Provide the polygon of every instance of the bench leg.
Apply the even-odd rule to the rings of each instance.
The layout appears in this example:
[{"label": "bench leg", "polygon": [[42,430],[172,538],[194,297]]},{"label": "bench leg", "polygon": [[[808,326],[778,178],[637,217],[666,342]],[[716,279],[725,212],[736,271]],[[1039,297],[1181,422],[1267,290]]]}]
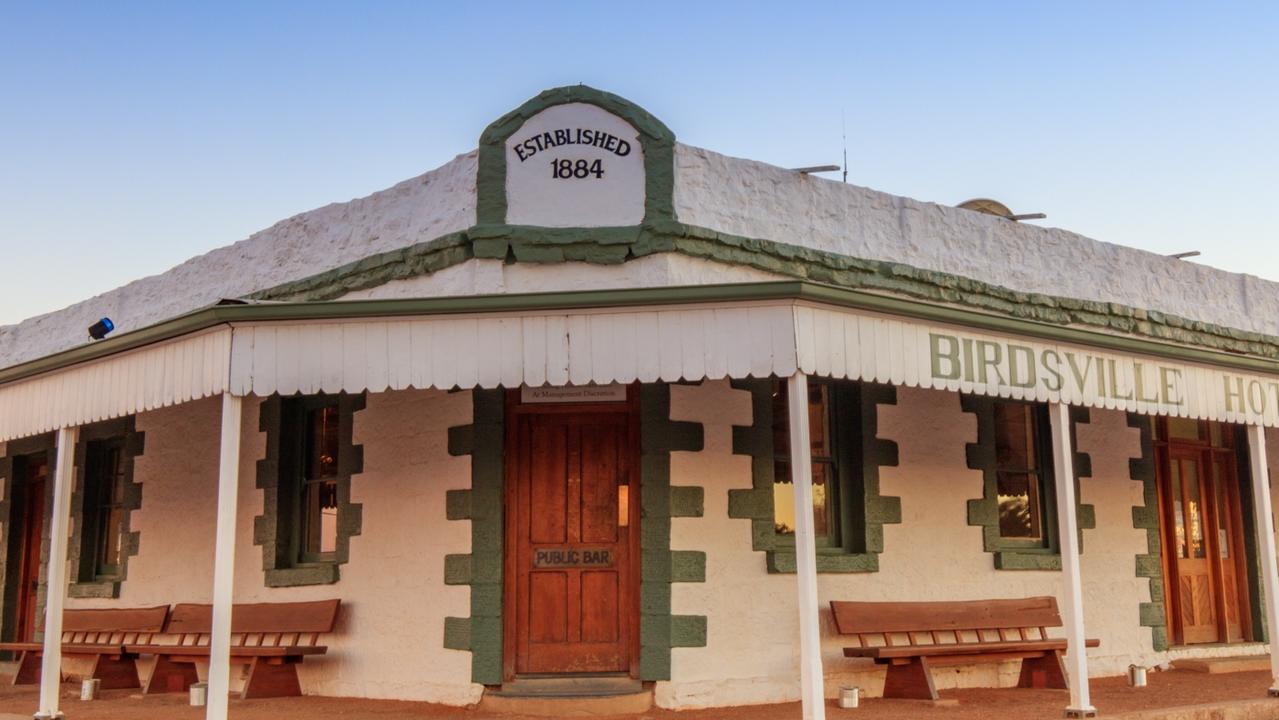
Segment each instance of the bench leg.
[{"label": "bench leg", "polygon": [[1018,687],[1025,688],[1045,688],[1068,689],[1067,677],[1064,671],[1064,665],[1061,651],[1053,651],[1040,657],[1023,659]]},{"label": "bench leg", "polygon": [[20,652],[17,669],[12,680],[13,685],[39,684],[41,675],[41,652],[27,650]]},{"label": "bench leg", "polygon": [[298,696],[302,695],[296,669],[296,663],[290,658],[253,658],[250,662],[246,681],[241,694],[242,699]]},{"label": "bench leg", "polygon": [[157,654],[155,666],[144,688],[144,694],[176,692],[186,692],[198,679],[195,663],[183,663],[175,662],[167,656]]},{"label": "bench leg", "polygon": [[91,677],[99,680],[101,689],[131,689],[141,687],[135,662],[132,657],[125,655],[97,655]]},{"label": "bench leg", "polygon": [[926,657],[912,658],[904,664],[888,664],[883,697],[934,700],[939,700],[931,673],[931,668]]}]

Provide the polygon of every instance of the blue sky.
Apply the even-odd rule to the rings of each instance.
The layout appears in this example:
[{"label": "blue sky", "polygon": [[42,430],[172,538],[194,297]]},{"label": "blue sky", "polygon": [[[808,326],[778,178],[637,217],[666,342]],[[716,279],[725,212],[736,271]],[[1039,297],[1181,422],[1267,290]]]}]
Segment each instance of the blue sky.
[{"label": "blue sky", "polygon": [[683,142],[788,166],[840,162],[842,117],[847,127],[850,183],[951,204],[976,196],[994,196],[1020,212],[1047,212],[1047,224],[1162,253],[1198,249],[1208,265],[1279,279],[1279,3],[1082,2],[1058,3],[787,2],[505,3],[20,3],[0,2],[0,324],[53,310],[235,241],[297,212],[367,194],[432,168],[473,147],[485,124],[545,88],[581,82],[624,95],[662,118]]}]

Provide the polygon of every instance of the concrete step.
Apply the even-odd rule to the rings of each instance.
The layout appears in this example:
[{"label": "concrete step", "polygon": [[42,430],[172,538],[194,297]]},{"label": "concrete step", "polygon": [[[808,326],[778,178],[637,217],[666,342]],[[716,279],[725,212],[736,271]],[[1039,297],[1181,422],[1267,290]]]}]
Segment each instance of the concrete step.
[{"label": "concrete step", "polygon": [[503,684],[500,690],[486,690],[478,709],[489,712],[547,717],[586,717],[643,713],[653,707],[652,689],[645,688],[640,681],[624,676],[555,676],[551,677],[523,677]]},{"label": "concrete step", "polygon": [[1270,670],[1270,655],[1249,655],[1239,656],[1204,658],[1184,658],[1173,660],[1172,665],[1174,669],[1214,674],[1223,673]]}]

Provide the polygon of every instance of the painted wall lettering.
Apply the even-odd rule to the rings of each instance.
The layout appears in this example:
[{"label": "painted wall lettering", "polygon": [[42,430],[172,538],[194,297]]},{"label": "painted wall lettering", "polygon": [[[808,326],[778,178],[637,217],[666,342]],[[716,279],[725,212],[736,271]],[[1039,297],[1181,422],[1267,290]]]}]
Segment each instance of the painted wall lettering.
[{"label": "painted wall lettering", "polygon": [[[1173,411],[1184,406],[1186,401],[1185,377],[1181,368],[1069,350],[1041,349],[1015,342],[971,338],[935,332],[929,334],[930,365],[932,377],[937,380],[955,380],[998,388],[1041,389],[1054,394],[1089,396],[1158,405]],[[1264,383],[1226,375],[1224,392],[1227,410],[1262,414],[1272,405],[1279,407],[1279,382]]]},{"label": "painted wall lettering", "polygon": [[506,175],[507,223],[551,227],[635,226],[645,218],[646,174],[643,144],[636,129],[625,120],[597,106],[584,103],[569,103],[550,107],[532,116],[506,140]]}]

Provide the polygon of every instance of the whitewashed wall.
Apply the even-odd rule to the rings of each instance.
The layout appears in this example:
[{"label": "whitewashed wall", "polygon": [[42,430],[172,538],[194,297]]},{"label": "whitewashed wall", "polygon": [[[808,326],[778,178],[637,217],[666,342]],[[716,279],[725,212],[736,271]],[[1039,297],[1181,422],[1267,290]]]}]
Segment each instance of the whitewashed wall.
[{"label": "whitewashed wall", "polygon": [[[731,455],[731,425],[751,423],[749,394],[732,389],[726,381],[672,388],[672,418],[705,423],[705,450],[672,456],[672,484],[705,486],[705,517],[673,519],[672,549],[707,552],[707,582],[673,585],[673,613],[708,615],[708,647],[674,649],[672,681],[658,684],[657,702],[673,708],[748,704],[798,699],[798,626],[794,575],[773,575],[766,572],[764,554],[750,549],[750,521],[727,518],[727,490],[751,487],[749,457]],[[892,600],[950,600],[1061,594],[1061,572],[994,570],[993,556],[982,550],[981,528],[967,525],[967,500],[982,497],[982,474],[965,466],[965,443],[976,440],[976,417],[961,411],[958,395],[938,391],[901,388],[896,406],[880,406],[880,437],[899,443],[900,467],[881,469],[881,493],[902,498],[903,524],[885,526],[885,548],[877,574],[819,574],[827,696],[835,696],[842,685],[856,684],[872,695],[882,693],[883,671],[867,660],[845,659],[827,609],[831,599]],[[1087,636],[1101,638],[1102,646],[1089,652],[1091,676],[1119,675],[1134,662],[1154,665],[1172,657],[1259,652],[1261,646],[1237,646],[1154,653],[1149,629],[1139,625],[1138,605],[1149,600],[1148,582],[1135,576],[1135,555],[1145,552],[1145,532],[1132,529],[1131,507],[1142,502],[1140,483],[1128,479],[1128,458],[1139,455],[1139,437],[1119,411],[1092,410],[1092,423],[1078,427],[1080,451],[1091,453],[1095,476],[1081,481],[1081,501],[1096,506],[1097,529],[1085,531],[1082,565]],[[936,669],[935,676],[940,688],[1016,683],[1017,663]]]},{"label": "whitewashed wall", "polygon": [[680,221],[734,234],[795,244],[848,256],[894,262],[958,275],[1017,290],[1121,303],[1243,329],[1279,334],[1279,284],[1117,244],[1126,238],[1102,242],[1066,230],[1010,221],[938,203],[960,202],[965,198],[946,198],[926,202],[800,173],[764,163],[724,155],[677,143],[674,206]]},{"label": "whitewashed wall", "polygon": [[[469,617],[469,588],[443,585],[444,555],[470,552],[470,523],[445,520],[445,491],[470,486],[470,459],[447,454],[447,427],[471,422],[470,393],[409,392],[369,395],[366,409],[356,414],[354,441],[364,445],[365,471],[352,480],[352,502],[363,504],[363,533],[351,539],[350,557],[337,584],[297,588],[264,588],[261,547],[253,545],[253,518],[262,513],[263,493],[255,487],[256,462],[265,453],[265,436],[258,431],[258,401],[246,402],[241,465],[235,598],[237,602],[281,602],[340,597],[344,603],[337,630],[326,639],[329,655],[309,658],[299,669],[303,689],[307,694],[421,700],[461,705],[478,701],[480,686],[470,684],[470,654],[443,648],[444,617]],[[118,600],[68,600],[68,607],[135,606],[211,600],[220,403],[207,400],[138,416],[137,428],[146,433],[146,453],[136,461],[135,480],[143,484],[143,504],[132,516],[132,527],[141,532],[139,554],[129,560],[128,576]]]},{"label": "whitewashed wall", "polygon": [[86,343],[86,329],[104,315],[114,319],[118,332],[133,330],[216,303],[219,299],[240,297],[287,282],[310,276],[374,254],[405,247],[470,227],[475,221],[475,182],[478,154],[474,151],[459,156],[438,168],[362,198],[330,204],[281,221],[245,239],[191,259],[163,273],[141,279],[63,309],[0,328],[0,367],[5,367]]},{"label": "whitewashed wall", "polygon": [[[255,463],[264,453],[264,436],[257,431],[257,401],[247,402],[243,435],[236,601],[281,601],[341,597],[346,607],[328,657],[310,659],[300,668],[306,693],[424,700],[461,705],[478,700],[480,688],[469,683],[470,653],[442,649],[443,617],[469,615],[469,589],[442,584],[444,555],[469,552],[469,523],[444,521],[444,491],[469,486],[469,458],[447,455],[447,427],[471,421],[470,393],[409,392],[370,394],[367,409],[357,414],[355,441],[365,445],[365,472],[353,478],[353,500],[363,504],[364,532],[351,540],[351,557],[337,585],[290,589],[263,588],[260,548],[252,544],[252,518],[262,512],[262,493],[255,488]],[[749,458],[731,454],[731,425],[751,423],[749,394],[716,381],[672,388],[672,418],[705,424],[705,450],[672,456],[672,484],[705,487],[705,517],[673,519],[671,548],[707,552],[707,582],[673,585],[673,613],[708,615],[708,647],[674,649],[672,681],[657,684],[657,702],[672,709],[796,700],[798,683],[795,575],[768,575],[763,554],[750,549],[750,522],[727,517],[727,490],[751,487]],[[963,445],[976,437],[974,416],[961,412],[957,395],[932,390],[900,389],[898,405],[880,408],[880,436],[899,443],[901,467],[882,469],[882,492],[902,497],[904,524],[884,526],[886,547],[878,574],[819,575],[820,599],[953,599],[1060,594],[1060,572],[994,571],[992,556],[981,549],[981,530],[966,524],[966,501],[981,496],[981,474],[965,468]],[[133,606],[210,599],[219,403],[211,399],[138,415],[138,428],[146,433],[146,453],[138,459],[135,480],[143,484],[143,504],[131,522],[142,538],[119,600],[70,600],[70,607]],[[1092,454],[1094,477],[1082,480],[1081,500],[1096,507],[1098,528],[1085,531],[1083,570],[1087,635],[1102,638],[1102,646],[1089,652],[1093,676],[1118,675],[1131,663],[1156,664],[1178,656],[1230,655],[1264,651],[1260,646],[1229,646],[1155,653],[1148,629],[1138,625],[1138,603],[1148,600],[1148,582],[1134,576],[1134,556],[1144,551],[1145,532],[1132,529],[1131,506],[1141,502],[1140,484],[1128,478],[1128,459],[1138,453],[1138,435],[1117,411],[1093,410],[1091,424],[1079,426],[1080,450]],[[832,696],[842,684],[856,684],[876,695],[882,689],[882,670],[844,657],[823,609],[826,688]],[[938,669],[937,681],[942,688],[1016,682],[1016,664]],[[1271,472],[1279,472],[1279,435],[1270,433]]]}]

